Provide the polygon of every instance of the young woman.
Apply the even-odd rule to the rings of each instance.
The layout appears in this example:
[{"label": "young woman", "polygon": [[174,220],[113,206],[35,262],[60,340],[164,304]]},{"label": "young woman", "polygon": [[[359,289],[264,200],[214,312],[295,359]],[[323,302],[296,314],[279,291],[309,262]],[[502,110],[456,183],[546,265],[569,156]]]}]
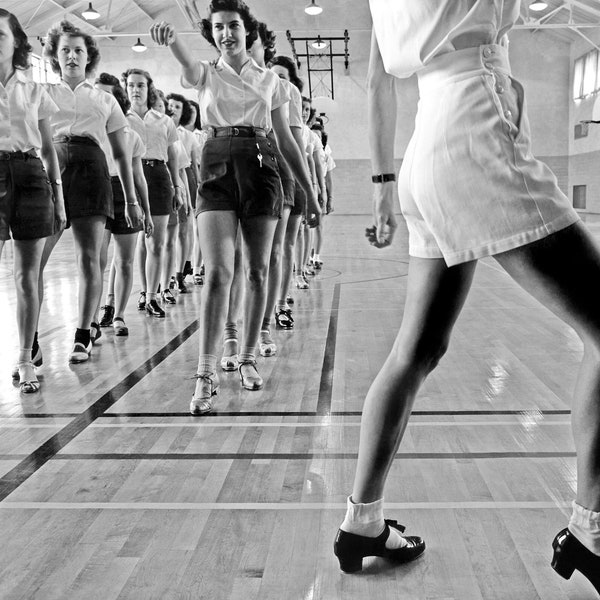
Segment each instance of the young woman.
[{"label": "young woman", "polygon": [[156,300],[165,251],[165,247],[169,215],[183,204],[183,195],[177,167],[175,144],[178,140],[175,126],[169,117],[152,107],[157,98],[156,89],[150,74],[140,69],[130,68],[123,75],[127,93],[133,109],[128,123],[139,133],[146,144],[146,153],[141,162],[148,188],[150,210],[154,225],[154,234],[138,245],[138,260],[142,289],[138,303],[138,309],[153,317],[164,318],[165,312]]},{"label": "young woman", "polygon": [[[209,18],[202,21],[202,34],[220,53],[220,58],[213,63],[195,61],[170,24],[163,22],[152,25],[151,34],[155,42],[168,46],[182,66],[184,84],[198,89],[202,123],[211,135],[203,149],[197,215],[206,272],[206,279],[200,310],[200,352],[196,388],[189,408],[194,415],[211,410],[213,397],[217,391],[216,363],[219,340],[225,318],[232,275],[235,239],[239,221],[242,234],[244,269],[247,279],[246,315],[244,320],[245,338],[238,355],[240,380],[243,387],[252,390],[262,388],[263,382],[256,369],[255,350],[266,301],[266,279],[272,241],[283,200],[275,154],[265,134],[272,128],[276,131],[284,156],[297,173],[310,198],[313,211],[318,214],[319,210],[303,160],[291,135],[281,109],[287,100],[282,94],[277,77],[269,71],[258,67],[246,54],[257,36],[257,23],[246,5],[239,0],[214,0],[209,6]],[[244,103],[240,102],[240,87],[243,91]]]},{"label": "young woman", "polygon": [[[92,344],[100,335],[99,325],[92,321],[98,306],[101,293],[102,275],[100,268],[100,256],[106,220],[114,217],[111,182],[106,158],[100,144],[107,137],[121,182],[125,199],[125,219],[130,226],[137,227],[142,219],[135,191],[131,165],[125,135],[127,121],[114,97],[94,88],[87,78],[95,69],[101,56],[93,38],[67,21],[63,21],[48,31],[44,52],[54,71],[61,75],[61,83],[47,86],[48,92],[60,109],[52,118],[54,141],[61,168],[67,216],[73,229],[79,280],[79,303],[78,320],[73,349],[69,357],[70,362],[77,363],[87,361],[92,349]],[[57,235],[51,243],[57,243]]]},{"label": "young woman", "polygon": [[63,229],[66,223],[59,164],[52,142],[50,117],[59,110],[41,85],[30,81],[23,72],[29,67],[29,55],[32,49],[27,37],[15,15],[0,8],[0,94],[6,100],[0,103],[0,127],[2,131],[0,138],[0,254],[11,233],[14,240],[14,274],[17,293],[17,324],[20,345],[17,366],[13,375],[19,378],[20,390],[24,393],[35,393],[40,387],[34,367],[42,365],[42,354],[37,341],[36,327],[39,319],[40,305],[38,282],[41,278],[43,252],[46,238]]},{"label": "young woman", "polygon": [[[272,315],[280,295],[280,291],[283,274],[283,254],[284,242],[291,212],[294,205],[295,189],[294,175],[284,158],[279,155],[278,160],[284,195],[284,201],[281,216],[278,222],[273,241],[268,276],[268,293],[266,307],[261,328],[259,349],[261,355],[266,357],[276,355],[277,347],[270,333]],[[263,23],[259,23],[257,40],[253,44],[249,53],[258,65],[263,67],[273,59],[275,52],[275,34]],[[279,82],[286,94],[291,100],[281,108],[293,138],[292,118],[294,127],[301,127],[300,112],[293,90],[297,91],[287,79],[279,77]],[[290,314],[286,313],[282,318],[281,314],[279,319],[293,325],[293,321]],[[277,141],[274,137],[269,137],[277,150]]]},{"label": "young woman", "polygon": [[467,295],[478,258],[492,255],[515,281],[573,327],[583,341],[584,356],[572,405],[572,420],[577,456],[577,496],[569,526],[554,538],[552,567],[566,579],[578,568],[600,590],[600,287],[588,283],[600,281],[600,253],[546,166],[533,158],[522,87],[511,75],[505,36],[519,16],[519,2],[458,2],[451,0],[434,3],[370,0],[374,29],[370,66],[369,97],[370,136],[375,187],[374,200],[375,227],[368,232],[373,246],[389,246],[396,228],[393,195],[393,155],[396,107],[393,78],[418,73],[420,97],[415,131],[404,158],[399,185],[401,204],[408,225],[410,257],[407,296],[401,327],[393,349],[369,391],[363,409],[357,467],[346,516],[335,541],[335,552],[344,571],[361,570],[363,556],[378,555],[404,562],[422,554],[425,545],[420,538],[404,538],[396,522],[383,521],[383,487],[402,437],[419,387],[444,353],[453,327]]},{"label": "young woman", "polygon": [[[306,196],[301,186],[295,184],[294,195],[294,204],[291,209],[283,243],[283,259],[281,284],[275,308],[275,317],[278,327],[285,329],[291,329],[294,325],[291,306],[291,298],[288,294],[293,274],[295,253],[297,245],[297,240],[303,239],[299,235],[302,220],[306,218]],[[270,62],[270,69],[281,79],[290,82],[289,122],[292,134],[303,156],[307,161],[306,148],[303,140],[302,131],[304,124],[302,116],[302,93],[303,84],[298,75],[296,64],[289,57],[279,55],[272,58]]]},{"label": "young woman", "polygon": [[[147,236],[151,235],[153,226],[149,208],[147,187],[142,168],[141,158],[145,152],[145,145],[137,132],[129,127],[125,130],[128,151],[132,164],[132,169],[135,187],[144,215],[144,221],[135,227],[130,227],[125,218],[125,202],[117,172],[109,147],[105,151],[108,160],[113,196],[114,218],[107,220],[101,255],[101,271],[104,273],[111,236],[115,239],[115,251],[109,274],[108,291],[104,313],[99,322],[100,327],[112,326],[116,336],[127,336],[129,332],[124,320],[124,315],[133,284],[133,268],[138,232],[144,230]],[[96,87],[114,96],[126,117],[131,105],[117,77],[102,72],[95,82]]]}]

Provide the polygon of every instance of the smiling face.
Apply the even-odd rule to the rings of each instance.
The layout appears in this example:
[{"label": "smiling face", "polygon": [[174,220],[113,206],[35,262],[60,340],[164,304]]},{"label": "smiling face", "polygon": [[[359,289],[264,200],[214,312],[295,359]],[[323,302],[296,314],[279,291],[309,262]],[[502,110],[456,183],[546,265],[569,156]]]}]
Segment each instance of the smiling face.
[{"label": "smiling face", "polygon": [[12,67],[13,58],[16,45],[16,41],[12,31],[7,17],[0,18],[0,63],[5,64],[9,72]]},{"label": "smiling face", "polygon": [[246,39],[247,33],[240,13],[229,11],[220,11],[211,14],[212,34],[216,47],[224,58],[232,58],[244,53],[246,49]]},{"label": "smiling face", "polygon": [[63,79],[84,79],[86,75],[86,67],[89,62],[89,58],[84,38],[80,36],[75,36],[61,35],[57,47],[57,58]]},{"label": "smiling face", "polygon": [[126,85],[127,87],[127,94],[129,99],[133,106],[147,108],[148,88],[148,83],[146,77],[141,74],[128,74]]}]

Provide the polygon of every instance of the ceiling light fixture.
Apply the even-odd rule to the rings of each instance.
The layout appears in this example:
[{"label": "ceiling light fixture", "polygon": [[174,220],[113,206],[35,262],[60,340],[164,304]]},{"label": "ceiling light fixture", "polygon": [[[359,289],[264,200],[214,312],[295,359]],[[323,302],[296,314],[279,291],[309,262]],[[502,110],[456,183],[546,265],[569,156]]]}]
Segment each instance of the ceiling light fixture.
[{"label": "ceiling light fixture", "polygon": [[541,1],[534,1],[529,4],[529,9],[535,11],[541,11],[545,10],[548,6],[547,2]]},{"label": "ceiling light fixture", "polygon": [[139,53],[144,52],[147,50],[147,46],[142,43],[139,37],[138,37],[136,43],[132,45],[131,49],[134,51]]},{"label": "ceiling light fixture", "polygon": [[322,39],[320,35],[318,35],[317,39],[313,42],[311,44],[312,47],[316,49],[321,50],[327,47],[328,43]]},{"label": "ceiling light fixture", "polygon": [[320,6],[315,3],[315,0],[311,0],[311,4],[305,7],[305,12],[310,15],[316,15],[320,14],[323,10]]},{"label": "ceiling light fixture", "polygon": [[100,13],[94,9],[91,2],[89,2],[89,5],[87,9],[82,12],[82,16],[87,20],[94,20],[99,18],[100,17]]}]

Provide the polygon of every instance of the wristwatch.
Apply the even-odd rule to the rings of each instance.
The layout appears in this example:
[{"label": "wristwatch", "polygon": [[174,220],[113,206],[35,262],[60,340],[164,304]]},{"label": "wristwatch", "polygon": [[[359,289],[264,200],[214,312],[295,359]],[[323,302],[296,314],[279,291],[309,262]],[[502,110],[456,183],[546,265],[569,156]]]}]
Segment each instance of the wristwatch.
[{"label": "wristwatch", "polygon": [[395,173],[384,173],[380,174],[372,175],[372,179],[371,177],[373,183],[381,183],[393,181],[396,181],[396,177]]}]

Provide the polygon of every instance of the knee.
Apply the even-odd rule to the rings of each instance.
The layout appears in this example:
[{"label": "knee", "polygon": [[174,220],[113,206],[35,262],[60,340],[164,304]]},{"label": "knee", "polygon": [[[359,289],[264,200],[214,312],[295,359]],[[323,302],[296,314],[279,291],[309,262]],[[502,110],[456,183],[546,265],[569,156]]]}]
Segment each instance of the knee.
[{"label": "knee", "polygon": [[264,287],[266,283],[268,273],[268,269],[266,265],[262,266],[251,266],[246,269],[246,279],[248,283],[250,289],[254,290],[258,290]]},{"label": "knee", "polygon": [[281,262],[283,255],[283,244],[274,244],[271,251],[269,267],[271,269],[278,267]]},{"label": "knee", "polygon": [[19,294],[28,296],[37,295],[38,289],[38,276],[36,272],[28,270],[15,270],[14,276],[15,284]]},{"label": "knee", "polygon": [[129,273],[133,268],[133,259],[129,258],[123,258],[115,260],[115,266],[118,271],[122,273]]},{"label": "knee", "polygon": [[446,352],[448,348],[448,340],[439,339],[423,341],[411,347],[407,347],[397,342],[392,351],[392,358],[397,366],[402,367],[408,372],[413,374],[420,379],[424,378],[435,369]]},{"label": "knee", "polygon": [[208,290],[208,293],[217,293],[226,291],[228,294],[233,278],[233,271],[223,266],[212,268],[206,268],[204,288]]},{"label": "knee", "polygon": [[79,254],[78,259],[78,263],[81,270],[88,272],[95,270],[100,268],[100,257],[96,254],[92,252],[84,251]]}]

